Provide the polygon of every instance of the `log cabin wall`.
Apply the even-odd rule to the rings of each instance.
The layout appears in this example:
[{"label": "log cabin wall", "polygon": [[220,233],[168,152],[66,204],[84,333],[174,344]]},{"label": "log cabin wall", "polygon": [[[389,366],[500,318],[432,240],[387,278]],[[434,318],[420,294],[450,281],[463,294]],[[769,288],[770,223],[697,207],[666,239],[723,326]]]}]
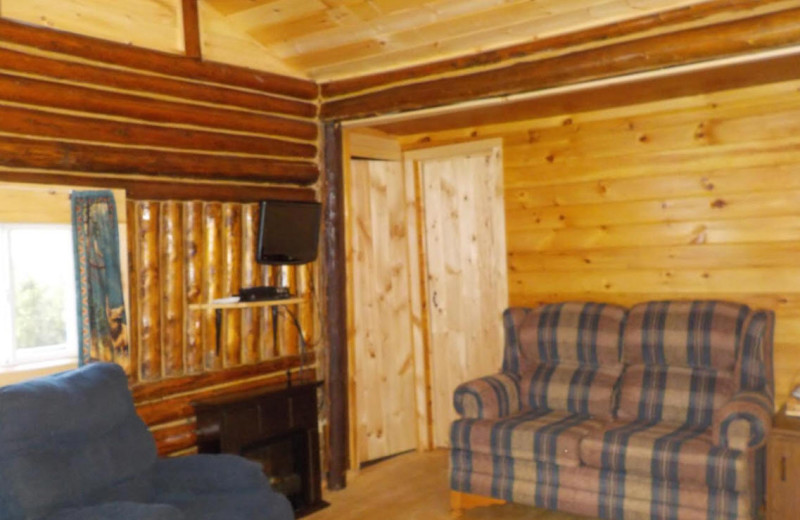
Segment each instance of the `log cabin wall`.
[{"label": "log cabin wall", "polygon": [[[33,27],[0,18],[0,179],[7,181],[126,189],[128,198],[131,305],[129,319],[132,354],[130,377],[138,409],[155,434],[162,455],[195,450],[193,399],[247,389],[284,379],[289,371],[297,372],[301,363],[297,332],[284,313],[279,316],[277,345],[272,341],[271,312],[251,310],[224,311],[219,352],[216,348],[214,311],[192,310],[189,305],[238,292],[239,287],[270,280],[296,288],[308,301],[295,308],[309,343],[321,330],[316,322],[316,267],[264,269],[254,263],[253,244],[258,199],[315,199],[319,174],[317,151],[317,86],[310,82]],[[314,352],[307,355],[305,376],[313,378]]]},{"label": "log cabin wall", "polygon": [[629,305],[652,299],[681,298],[712,298],[738,301],[776,310],[775,351],[777,405],[782,404],[794,384],[800,383],[800,256],[800,150],[797,145],[800,120],[800,81],[787,82],[611,109],[566,114],[524,121],[408,134],[400,139],[405,150],[476,139],[503,137],[510,305],[526,305],[565,300],[595,300]]},{"label": "log cabin wall", "polygon": [[[125,187],[133,199],[148,197],[134,188],[160,181],[159,199],[170,193],[175,198],[228,198],[234,196],[232,186],[287,185],[291,187],[312,185],[318,180],[317,147],[317,86],[310,82],[224,65],[207,63],[183,57],[24,25],[0,19],[0,105],[4,111],[0,123],[0,169],[33,180],[45,173],[76,177],[92,176],[104,179],[106,184]],[[253,200],[258,195],[241,189],[245,193]],[[165,180],[173,183],[170,189],[163,188]],[[297,197],[290,189],[284,196]]]},{"label": "log cabin wall", "polygon": [[[138,384],[134,388],[140,414],[156,434],[162,454],[192,448],[196,440],[190,402],[199,398],[256,388],[270,382],[282,382],[291,370],[293,377],[314,377],[316,369],[314,347],[316,337],[314,276],[311,265],[268,267],[257,264],[254,256],[258,214],[258,204],[185,201],[129,201],[128,207],[131,223],[131,312],[133,317],[130,334]],[[225,309],[221,315],[221,329],[217,331],[215,311],[197,306],[211,300],[237,293],[241,286],[283,285],[305,300],[301,303],[280,308],[274,324],[270,308]],[[302,344],[292,316],[296,318],[304,335]]]}]

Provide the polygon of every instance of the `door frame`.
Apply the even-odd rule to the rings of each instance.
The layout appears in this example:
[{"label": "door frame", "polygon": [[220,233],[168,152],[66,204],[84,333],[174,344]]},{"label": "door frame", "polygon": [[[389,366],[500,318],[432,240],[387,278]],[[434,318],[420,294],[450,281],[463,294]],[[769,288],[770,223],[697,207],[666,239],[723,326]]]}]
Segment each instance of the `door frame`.
[{"label": "door frame", "polygon": [[[342,150],[344,185],[345,250],[349,256],[352,250],[350,199],[351,195],[348,187],[352,179],[350,162],[354,159],[400,161],[403,167],[403,180],[405,185],[408,251],[409,259],[409,289],[411,312],[411,331],[415,389],[417,444],[417,451],[431,451],[434,446],[433,433],[431,341],[429,327],[429,300],[426,281],[427,265],[425,217],[422,176],[420,165],[421,161],[477,154],[486,154],[499,150],[502,157],[503,149],[503,138],[494,138],[470,141],[448,145],[439,145],[403,151],[399,141],[389,134],[367,128],[344,128]],[[355,379],[355,353],[353,312],[348,310],[347,321],[349,426],[349,473],[357,475],[360,468],[358,437],[358,415]],[[353,284],[349,281],[346,285],[348,307],[353,303]],[[349,280],[351,276],[352,263],[347,259],[346,264]]]}]

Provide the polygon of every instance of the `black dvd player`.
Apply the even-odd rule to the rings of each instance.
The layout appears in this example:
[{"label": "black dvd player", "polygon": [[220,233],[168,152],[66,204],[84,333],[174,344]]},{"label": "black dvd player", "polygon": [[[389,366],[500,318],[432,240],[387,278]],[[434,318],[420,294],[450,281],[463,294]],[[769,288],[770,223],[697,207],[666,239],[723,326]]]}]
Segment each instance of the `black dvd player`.
[{"label": "black dvd player", "polygon": [[241,288],[239,294],[240,301],[245,302],[272,300],[292,298],[289,287],[273,286],[264,286],[262,287],[257,287]]}]

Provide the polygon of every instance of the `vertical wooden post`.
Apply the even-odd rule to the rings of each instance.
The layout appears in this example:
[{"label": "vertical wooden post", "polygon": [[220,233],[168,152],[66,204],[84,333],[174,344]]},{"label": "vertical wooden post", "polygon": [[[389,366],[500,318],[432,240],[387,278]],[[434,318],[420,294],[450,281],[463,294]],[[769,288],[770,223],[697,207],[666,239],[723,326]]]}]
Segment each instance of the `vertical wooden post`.
[{"label": "vertical wooden post", "polygon": [[[299,336],[298,329],[287,311],[291,311],[297,318],[298,314],[298,305],[292,305],[286,307],[284,312],[280,312],[279,327],[281,342],[281,355],[298,355],[300,350],[299,345]],[[299,294],[297,290],[297,266],[281,266],[280,273],[281,285],[289,288],[292,294]]]},{"label": "vertical wooden post", "polygon": [[325,296],[326,333],[329,352],[328,375],[328,393],[330,401],[329,431],[330,437],[328,488],[334,490],[346,488],[346,474],[348,455],[348,392],[347,379],[348,355],[347,351],[346,266],[344,207],[344,190],[341,123],[337,122],[326,122],[324,128],[324,160],[325,166],[324,193],[324,210]]},{"label": "vertical wooden post", "polygon": [[[210,202],[204,204],[203,247],[206,282],[204,289],[204,300],[208,302],[223,296],[223,244],[222,203]],[[204,349],[204,365],[207,370],[215,370],[223,368],[222,362],[221,339],[221,323],[214,311],[208,310],[206,314]]]},{"label": "vertical wooden post", "polygon": [[161,205],[160,238],[161,267],[162,273],[161,279],[162,315],[162,363],[164,376],[175,376],[184,374],[186,332],[185,317],[184,264],[183,203],[174,201],[166,201]]},{"label": "vertical wooden post", "polygon": [[[206,303],[204,288],[206,284],[205,253],[204,244],[204,207],[203,202],[193,201],[185,203],[184,219],[185,241],[185,279],[187,304],[193,304]],[[185,360],[187,373],[195,373],[204,371],[205,357],[204,342],[206,337],[205,330],[206,325],[205,312],[201,310],[189,310],[186,321],[186,351]]]},{"label": "vertical wooden post", "polygon": [[182,0],[183,26],[185,55],[191,58],[202,59],[202,54],[200,32],[200,27],[198,7],[198,0]]},{"label": "vertical wooden post", "polygon": [[137,277],[139,285],[137,298],[139,306],[140,326],[139,330],[140,348],[140,361],[139,373],[142,380],[156,380],[163,377],[162,368],[161,290],[159,240],[160,205],[156,202],[140,202],[137,207],[135,215],[138,234],[136,251],[138,272]]},{"label": "vertical wooden post", "polygon": [[[259,218],[259,209],[257,204],[243,204],[242,209],[242,218],[241,287],[253,287],[262,285],[262,268],[255,260],[255,256]],[[242,310],[242,335],[243,341],[242,362],[246,364],[253,364],[262,360],[262,354],[260,345],[262,336],[268,332],[261,327],[263,309],[252,308]]]},{"label": "vertical wooden post", "polygon": [[297,268],[297,294],[306,298],[305,302],[299,306],[299,311],[298,318],[303,334],[303,340],[308,348],[312,347],[311,343],[316,336],[315,330],[314,307],[312,303],[312,293],[315,289],[313,281],[312,264],[305,264]]},{"label": "vertical wooden post", "polygon": [[[224,296],[230,296],[238,293],[241,287],[242,241],[242,205],[237,203],[228,203],[223,205],[222,223],[223,227],[222,243],[223,255],[222,290]],[[241,335],[242,313],[239,309],[227,311],[224,316],[223,359],[223,365],[227,367],[240,365],[242,360],[242,340]]]},{"label": "vertical wooden post", "polygon": [[129,280],[128,284],[129,302],[129,312],[128,316],[129,330],[130,362],[130,369],[129,378],[131,382],[138,382],[140,378],[140,351],[139,328],[140,313],[138,304],[139,290],[137,246],[138,242],[138,222],[137,203],[128,199],[126,205],[127,220],[128,266]]}]

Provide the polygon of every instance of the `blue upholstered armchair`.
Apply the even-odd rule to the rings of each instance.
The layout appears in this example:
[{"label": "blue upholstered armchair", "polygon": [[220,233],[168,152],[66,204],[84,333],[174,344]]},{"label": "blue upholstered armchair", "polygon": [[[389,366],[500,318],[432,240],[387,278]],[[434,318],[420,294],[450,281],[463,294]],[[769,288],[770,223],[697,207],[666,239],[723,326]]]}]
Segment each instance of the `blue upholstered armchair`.
[{"label": "blue upholstered armchair", "polygon": [[199,455],[159,460],[153,438],[135,411],[125,373],[115,364],[97,363],[74,371],[0,388],[0,519],[9,520],[292,520],[294,516],[288,499],[272,490],[259,465],[238,457],[226,455]]}]

